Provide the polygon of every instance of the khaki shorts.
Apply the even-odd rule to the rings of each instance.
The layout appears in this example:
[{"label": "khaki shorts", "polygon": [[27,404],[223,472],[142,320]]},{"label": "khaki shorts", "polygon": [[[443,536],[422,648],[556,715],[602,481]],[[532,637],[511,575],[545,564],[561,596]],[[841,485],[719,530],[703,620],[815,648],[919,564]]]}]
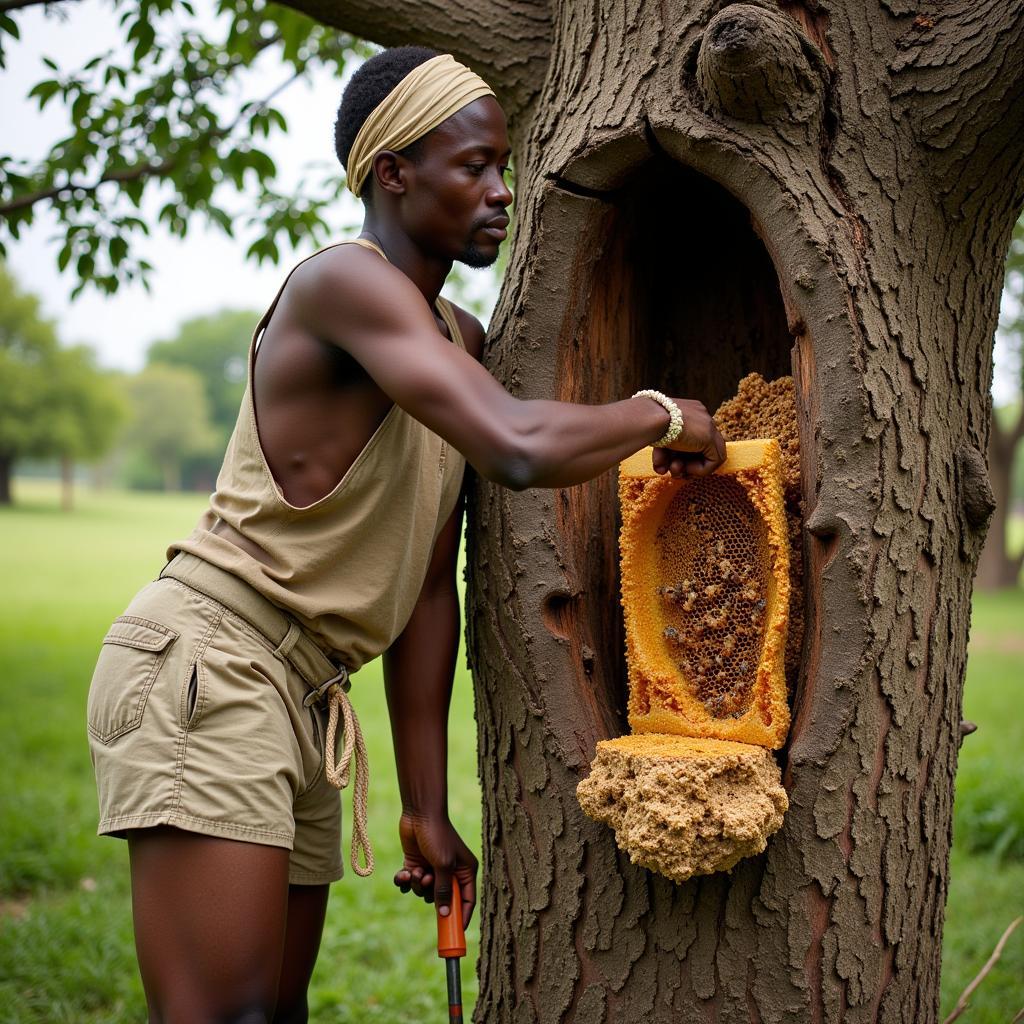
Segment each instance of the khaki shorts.
[{"label": "khaki shorts", "polygon": [[90,750],[96,776],[100,810],[98,833],[124,837],[126,830],[165,824],[208,835],[290,849],[289,881],[294,884],[324,884],[342,878],[340,793],[324,776],[325,709],[302,704],[310,688],[289,661],[276,656],[270,642],[238,615],[173,578],[161,578],[143,588],[105,636],[89,692],[87,713]]}]

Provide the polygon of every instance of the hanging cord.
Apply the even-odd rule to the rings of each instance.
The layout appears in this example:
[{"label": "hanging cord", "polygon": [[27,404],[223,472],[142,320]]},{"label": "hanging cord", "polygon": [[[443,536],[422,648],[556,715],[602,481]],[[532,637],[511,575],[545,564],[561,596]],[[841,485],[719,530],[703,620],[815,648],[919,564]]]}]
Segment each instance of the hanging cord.
[{"label": "hanging cord", "polygon": [[[367,812],[368,782],[368,755],[361,728],[346,690],[338,683],[334,683],[327,691],[329,714],[327,729],[325,774],[329,782],[340,790],[349,784],[352,758],[355,753],[355,786],[353,794],[353,832],[350,847],[350,863],[355,872],[362,877],[370,876],[374,869],[374,857],[368,833]],[[335,751],[339,709],[343,720],[343,747],[340,761],[335,764]],[[366,866],[362,868],[357,861],[360,849]]]}]

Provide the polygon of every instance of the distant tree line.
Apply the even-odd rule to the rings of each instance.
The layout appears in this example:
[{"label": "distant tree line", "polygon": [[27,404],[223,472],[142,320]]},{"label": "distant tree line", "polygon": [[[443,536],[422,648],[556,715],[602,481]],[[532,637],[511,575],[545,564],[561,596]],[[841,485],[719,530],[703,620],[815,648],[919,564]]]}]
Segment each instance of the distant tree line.
[{"label": "distant tree line", "polygon": [[145,369],[125,382],[135,414],[133,428],[123,447],[120,477],[126,485],[138,488],[212,490],[227,442],[236,420],[246,380],[246,360],[251,334],[260,314],[253,311],[225,311],[184,321],[173,338],[156,342],[148,349]]},{"label": "distant tree line", "polygon": [[38,298],[20,289],[12,275],[0,263],[0,504],[12,503],[11,477],[16,463],[27,458],[59,460],[64,481],[64,504],[70,505],[73,468],[75,461],[95,461],[110,448],[127,414],[127,403],[112,377],[97,370],[91,350],[83,346],[61,347],[53,323],[41,316]]},{"label": "distant tree line", "polygon": [[[101,479],[134,489],[212,491],[228,439],[234,427],[246,381],[249,344],[259,311],[225,310],[183,321],[172,338],[156,341],[148,348],[145,366],[135,374],[99,370],[87,346],[61,347],[54,324],[41,315],[39,299],[22,289],[0,261],[0,505],[12,502],[11,478],[16,465],[33,459],[59,462],[64,480],[64,504],[70,508],[75,464],[94,464]],[[448,288],[464,306],[483,316],[484,302],[467,297],[468,279],[456,267]]]},{"label": "distant tree line", "polygon": [[212,489],[227,440],[233,427],[245,383],[247,346],[259,313],[226,311],[184,322],[174,338],[153,343],[148,352],[146,366],[136,374],[100,370],[88,346],[61,346],[53,322],[41,315],[39,298],[21,289],[13,274],[0,262],[0,505],[13,501],[12,477],[18,463],[50,460],[60,465],[65,508],[71,505],[75,464],[103,464],[103,476],[127,487],[173,490]]},{"label": "distant tree line", "polygon": [[1024,503],[1024,367],[1024,215],[1015,225],[1007,258],[1004,279],[1004,306],[1009,315],[1001,322],[997,337],[1014,367],[1016,379],[1016,397],[1008,404],[994,410],[988,450],[989,474],[996,505],[977,570],[977,585],[983,589],[994,589],[1018,585],[1024,563],[1024,549],[1016,549],[1011,534],[1013,513]]}]

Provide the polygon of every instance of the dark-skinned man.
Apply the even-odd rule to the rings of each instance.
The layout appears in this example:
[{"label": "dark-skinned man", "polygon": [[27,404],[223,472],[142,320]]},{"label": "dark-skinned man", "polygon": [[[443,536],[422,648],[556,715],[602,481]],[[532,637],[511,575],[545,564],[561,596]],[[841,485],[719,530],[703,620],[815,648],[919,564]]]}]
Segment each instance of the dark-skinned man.
[{"label": "dark-skinned man", "polygon": [[337,152],[366,211],[360,236],[321,251],[296,266],[258,325],[250,348],[248,386],[209,508],[189,536],[171,545],[162,576],[139,592],[104,640],[89,695],[89,730],[100,800],[100,833],[128,838],[137,951],[152,1021],[306,1021],[307,988],[320,943],[330,882],[341,877],[339,789],[355,770],[352,866],[362,875],[374,868],[366,827],[366,750],[348,694],[350,673],[382,654],[403,811],[398,827],[405,857],[394,884],[450,911],[452,885],[459,885],[466,925],[475,906],[476,858],[447,819],[447,718],[461,622],[455,574],[467,467],[505,488],[566,487],[591,479],[647,445],[654,445],[654,468],[676,476],[709,474],[724,460],[724,444],[702,403],[649,391],[601,406],[513,398],[480,364],[484,332],[478,320],[438,295],[455,260],[480,268],[495,262],[507,227],[509,143],[504,113],[486,82],[451,57],[417,46],[379,53],[356,72],[343,96],[336,128]]}]

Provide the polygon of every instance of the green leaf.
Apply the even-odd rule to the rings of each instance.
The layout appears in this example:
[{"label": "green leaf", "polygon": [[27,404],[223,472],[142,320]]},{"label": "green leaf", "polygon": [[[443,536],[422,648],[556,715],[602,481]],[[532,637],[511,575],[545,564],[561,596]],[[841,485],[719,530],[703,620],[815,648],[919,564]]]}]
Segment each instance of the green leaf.
[{"label": "green leaf", "polygon": [[152,50],[156,35],[154,28],[147,22],[140,18],[128,33],[128,42],[135,41],[135,46],[133,52],[133,63],[138,65],[147,54]]},{"label": "green leaf", "polygon": [[232,218],[223,210],[212,205],[207,208],[207,213],[210,219],[218,224],[229,237],[234,237]]},{"label": "green leaf", "polygon": [[140,207],[142,196],[146,186],[146,181],[143,177],[137,179],[129,180],[122,183],[122,190],[136,208]]},{"label": "green leaf", "polygon": [[72,249],[70,241],[66,241],[60,250],[57,261],[58,265],[58,269],[62,272],[66,269],[71,257]]},{"label": "green leaf", "polygon": [[55,80],[44,80],[37,83],[27,94],[26,99],[31,99],[35,97],[39,98],[39,108],[41,111],[46,104],[61,88],[60,82]]},{"label": "green leaf", "polygon": [[108,248],[111,263],[114,268],[118,267],[123,261],[127,255],[128,251],[128,244],[122,236],[114,236],[109,239]]}]

